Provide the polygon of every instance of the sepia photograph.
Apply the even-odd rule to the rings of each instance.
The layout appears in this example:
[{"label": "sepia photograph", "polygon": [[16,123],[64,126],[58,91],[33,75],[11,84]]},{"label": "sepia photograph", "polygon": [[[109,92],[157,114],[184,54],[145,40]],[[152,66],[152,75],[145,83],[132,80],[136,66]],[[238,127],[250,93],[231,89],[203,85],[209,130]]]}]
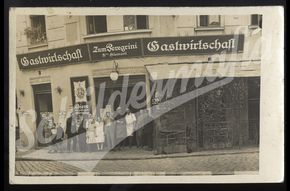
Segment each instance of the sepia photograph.
[{"label": "sepia photograph", "polygon": [[[283,122],[283,110],[273,108],[280,118],[270,119],[273,123],[277,120],[270,130],[264,127],[271,124],[261,120],[263,116],[271,118],[261,107],[269,108],[269,97],[261,91],[273,86],[262,79],[270,68],[264,67],[263,52],[273,52],[274,43],[264,43],[268,33],[263,30],[270,25],[263,17],[269,17],[269,9],[251,9],[243,13],[241,7],[237,12],[211,8],[198,11],[158,8],[153,9],[117,8],[16,8],[11,11],[11,32],[10,47],[12,51],[10,61],[10,102],[10,136],[10,174],[14,179],[11,183],[24,182],[31,178],[43,183],[80,183],[83,177],[86,183],[104,183],[118,179],[124,182],[131,179],[135,182],[158,181],[168,181],[173,177],[178,177],[175,182],[185,177],[187,182],[198,182],[198,178],[210,177],[209,182],[222,181],[232,177],[231,182],[244,177],[246,182],[259,177],[263,172],[265,148],[272,148],[264,145],[273,143],[267,138],[272,132],[281,142],[277,142],[277,166],[283,164],[282,157],[283,143],[281,130]],[[283,57],[277,57],[277,76],[283,79]],[[283,96],[283,92],[279,85],[267,95]],[[276,180],[280,180],[283,168],[277,170]],[[282,100],[275,99],[277,107]],[[272,164],[266,156],[268,164]],[[199,181],[206,182],[207,178]]]}]

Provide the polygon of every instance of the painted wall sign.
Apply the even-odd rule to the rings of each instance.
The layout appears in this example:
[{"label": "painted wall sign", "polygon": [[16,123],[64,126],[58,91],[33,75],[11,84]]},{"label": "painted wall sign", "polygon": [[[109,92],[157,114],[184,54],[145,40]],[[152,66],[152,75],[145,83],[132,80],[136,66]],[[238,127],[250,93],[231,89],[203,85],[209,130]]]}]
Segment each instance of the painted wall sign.
[{"label": "painted wall sign", "polygon": [[93,61],[109,59],[125,58],[130,57],[137,57],[142,56],[141,39],[131,39],[127,40],[111,41],[105,42],[101,42],[93,43],[89,44],[90,54],[91,52],[91,58]]},{"label": "painted wall sign", "polygon": [[17,55],[17,59],[20,69],[27,69],[43,67],[50,66],[55,66],[80,62],[89,61],[89,55],[88,48],[86,44],[81,45],[72,46],[48,50],[43,51]]},{"label": "painted wall sign", "polygon": [[208,36],[202,36],[180,37],[171,37],[149,38],[144,38],[143,41],[144,56],[157,55],[179,55],[204,54],[227,53],[235,53],[243,51],[244,41],[244,35],[230,35]]},{"label": "painted wall sign", "polygon": [[188,55],[209,54],[232,53],[238,53],[243,51],[244,47],[244,37],[243,33],[238,35],[226,35],[204,36],[165,37],[163,37],[136,39],[131,39],[114,41],[100,42],[79,45],[54,49],[43,51],[17,55],[17,58],[20,69],[26,69],[43,67],[48,66],[56,66],[66,64],[73,64],[79,62],[89,62],[104,60],[127,58],[136,57],[153,56],[176,55]]},{"label": "painted wall sign", "polygon": [[90,101],[91,99],[89,91],[89,83],[88,76],[85,76],[81,77],[75,77],[71,78],[71,82],[72,98],[74,110],[76,114],[86,115],[90,113],[91,111],[91,106]]}]

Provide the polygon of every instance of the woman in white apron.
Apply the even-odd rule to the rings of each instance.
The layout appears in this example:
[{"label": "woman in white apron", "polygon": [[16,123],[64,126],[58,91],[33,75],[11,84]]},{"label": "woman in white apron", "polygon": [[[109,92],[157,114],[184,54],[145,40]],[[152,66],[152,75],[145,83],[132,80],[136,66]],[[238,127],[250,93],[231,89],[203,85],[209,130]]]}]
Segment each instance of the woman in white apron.
[{"label": "woman in white apron", "polygon": [[88,148],[90,152],[95,151],[96,146],[94,145],[97,143],[97,139],[95,135],[96,124],[96,120],[93,118],[89,118],[86,123],[86,143],[87,143],[89,148]]},{"label": "woman in white apron", "polygon": [[131,147],[133,142],[133,138],[134,128],[136,122],[136,118],[134,114],[132,113],[131,112],[128,108],[127,111],[126,109],[127,113],[125,117],[126,125],[127,132],[127,136],[129,147]]},{"label": "woman in white apron", "polygon": [[103,145],[105,137],[104,134],[104,124],[100,117],[98,117],[95,124],[96,124],[95,132],[97,147],[98,150],[103,150]]}]

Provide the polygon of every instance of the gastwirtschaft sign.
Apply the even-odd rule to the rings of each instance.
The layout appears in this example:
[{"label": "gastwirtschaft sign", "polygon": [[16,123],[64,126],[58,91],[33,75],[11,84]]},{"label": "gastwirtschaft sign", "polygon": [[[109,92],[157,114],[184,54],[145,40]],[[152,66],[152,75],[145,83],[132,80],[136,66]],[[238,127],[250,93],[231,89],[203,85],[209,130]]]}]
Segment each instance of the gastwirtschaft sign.
[{"label": "gastwirtschaft sign", "polygon": [[17,55],[17,59],[20,69],[29,69],[42,67],[53,66],[57,66],[66,64],[70,64],[80,62],[89,61],[89,54],[87,44],[81,44],[83,45],[79,45],[73,46],[60,48],[47,50],[43,51]]},{"label": "gastwirtschaft sign", "polygon": [[229,35],[207,36],[202,36],[180,37],[172,37],[150,38],[144,38],[143,40],[144,56],[157,55],[184,55],[188,54],[192,55],[197,54],[204,54],[227,53],[235,53],[243,51],[244,41],[244,35],[240,34],[238,35]]}]

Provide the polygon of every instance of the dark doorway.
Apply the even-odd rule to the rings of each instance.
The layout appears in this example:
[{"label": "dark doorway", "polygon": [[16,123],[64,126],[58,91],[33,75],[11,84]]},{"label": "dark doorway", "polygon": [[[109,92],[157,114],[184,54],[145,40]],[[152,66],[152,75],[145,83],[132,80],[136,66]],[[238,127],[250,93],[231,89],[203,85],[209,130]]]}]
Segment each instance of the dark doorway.
[{"label": "dark doorway", "polygon": [[51,136],[51,132],[50,129],[54,122],[53,115],[52,117],[53,112],[52,99],[51,89],[51,85],[50,83],[46,83],[46,84],[33,85],[34,99],[36,113],[37,117],[36,119],[37,129],[36,133],[37,137],[37,146],[47,146],[50,144],[49,137]]},{"label": "dark doorway", "polygon": [[[139,107],[136,107],[131,104],[127,104],[132,96],[132,92],[135,91],[134,88],[137,83],[145,84],[144,85],[144,90],[142,91],[146,91],[145,82],[145,75],[134,75],[130,76],[120,76],[117,81],[112,81],[109,77],[95,78],[94,81],[96,100],[96,105],[100,105],[96,108],[103,109],[109,104],[110,105],[113,113],[116,111],[119,106],[123,109],[121,110],[124,111],[128,108],[130,109],[132,113],[136,113],[142,109],[146,109],[146,94],[141,99],[137,100]],[[110,98],[114,93],[116,96],[113,102],[112,104],[113,97],[110,102]],[[137,96],[141,94],[142,88],[140,88],[137,92]],[[134,134],[134,137],[133,146],[136,146],[136,139]],[[97,115],[101,116],[101,111],[99,110],[100,111],[96,111]],[[100,85],[104,83],[105,83],[105,85],[104,89],[100,87],[102,86]],[[122,99],[126,100],[125,101],[125,105],[122,105]],[[101,92],[104,92],[103,100],[101,97]],[[152,135],[147,135],[145,132],[144,135],[149,136],[154,136]],[[125,94],[125,98],[121,98],[121,96],[124,96]],[[144,137],[144,140],[148,140],[146,139],[148,138]],[[120,93],[115,93],[118,92]]]}]

